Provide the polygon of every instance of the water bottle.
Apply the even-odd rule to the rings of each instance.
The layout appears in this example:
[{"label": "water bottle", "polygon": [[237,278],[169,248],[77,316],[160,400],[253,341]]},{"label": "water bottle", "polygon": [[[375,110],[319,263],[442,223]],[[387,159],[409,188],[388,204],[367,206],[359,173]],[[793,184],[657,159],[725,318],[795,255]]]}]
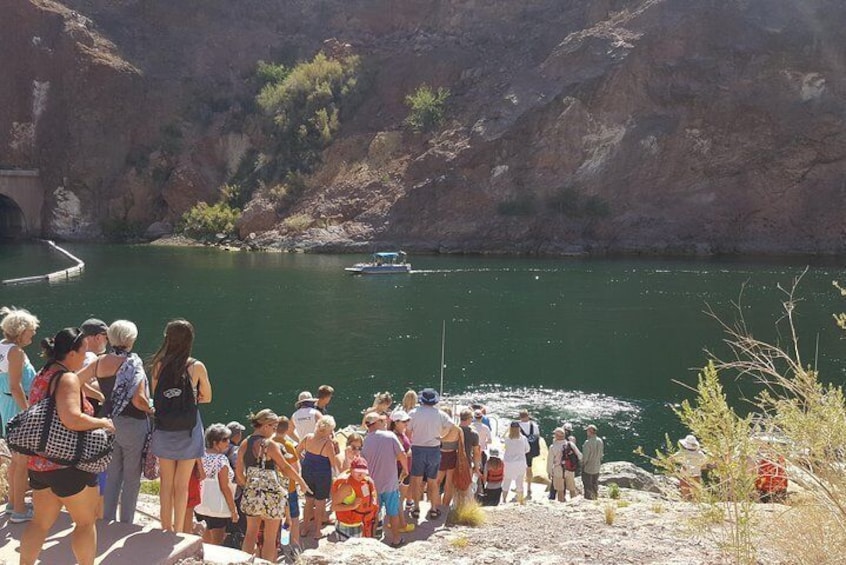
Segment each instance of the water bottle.
[{"label": "water bottle", "polygon": [[290,544],[290,532],[287,524],[285,524],[282,529],[280,533],[280,543],[282,546],[286,546]]}]

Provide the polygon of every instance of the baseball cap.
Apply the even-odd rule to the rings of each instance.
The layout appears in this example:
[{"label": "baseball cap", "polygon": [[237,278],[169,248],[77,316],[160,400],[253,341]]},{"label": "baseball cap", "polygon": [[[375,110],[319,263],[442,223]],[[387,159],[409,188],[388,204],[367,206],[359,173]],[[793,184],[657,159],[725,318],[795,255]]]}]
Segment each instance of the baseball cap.
[{"label": "baseball cap", "polygon": [[95,336],[107,333],[108,327],[106,323],[99,319],[91,318],[81,324],[80,329],[85,336]]}]

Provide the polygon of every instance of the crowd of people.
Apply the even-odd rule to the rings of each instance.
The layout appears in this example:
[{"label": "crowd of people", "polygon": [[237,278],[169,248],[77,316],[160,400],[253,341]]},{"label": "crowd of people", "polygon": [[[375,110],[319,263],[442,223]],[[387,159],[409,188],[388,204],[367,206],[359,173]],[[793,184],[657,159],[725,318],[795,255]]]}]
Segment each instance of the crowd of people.
[{"label": "crowd of people", "polygon": [[[41,341],[44,365],[37,373],[24,350],[32,343],[40,321],[24,309],[2,308],[0,356],[0,414],[4,430],[11,419],[46,397],[53,396],[60,423],[75,432],[103,428],[115,434],[111,460],[103,473],[95,474],[39,456],[14,455],[8,473],[10,523],[29,522],[21,540],[21,563],[35,563],[48,532],[64,506],[74,523],[71,545],[79,563],[94,563],[97,520],[134,523],[142,475],[158,468],[161,529],[174,532],[192,532],[202,523],[205,542],[219,544],[235,541],[245,551],[274,562],[282,545],[296,552],[303,537],[320,538],[330,523],[338,541],[359,536],[377,537],[383,529],[386,543],[396,547],[404,543],[403,534],[414,530],[421,516],[421,500],[428,500],[427,521],[439,520],[454,502],[476,499],[485,506],[532,498],[533,462],[540,454],[541,428],[524,409],[500,438],[483,405],[443,407],[437,390],[407,391],[396,406],[390,392],[376,394],[372,405],[364,409],[360,426],[339,431],[328,409],[335,390],[328,384],[299,394],[289,419],[266,407],[249,416],[250,432],[239,422],[203,424],[198,405],[212,402],[213,386],[205,365],[193,356],[194,327],[182,318],[167,323],[160,347],[146,363],[132,350],[139,334],[135,324],[124,319],[107,324],[95,317]],[[604,445],[594,425],[585,427],[587,438],[579,448],[571,424],[555,428],[546,463],[551,498],[563,501],[579,496],[575,478],[581,474],[585,498],[595,498]],[[32,505],[27,507],[25,494],[32,490]]]}]

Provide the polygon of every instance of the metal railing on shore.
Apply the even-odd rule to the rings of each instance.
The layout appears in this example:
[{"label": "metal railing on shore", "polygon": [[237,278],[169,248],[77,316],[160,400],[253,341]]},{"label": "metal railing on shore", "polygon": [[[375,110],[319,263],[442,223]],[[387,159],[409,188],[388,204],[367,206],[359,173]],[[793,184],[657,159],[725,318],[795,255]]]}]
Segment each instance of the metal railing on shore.
[{"label": "metal railing on shore", "polygon": [[80,259],[50,240],[39,240],[70,259],[76,264],[66,269],[61,270],[42,275],[37,275],[25,277],[2,280],[0,283],[4,285],[9,285],[24,284],[40,282],[55,282],[69,279],[75,277],[80,276],[86,264]]}]

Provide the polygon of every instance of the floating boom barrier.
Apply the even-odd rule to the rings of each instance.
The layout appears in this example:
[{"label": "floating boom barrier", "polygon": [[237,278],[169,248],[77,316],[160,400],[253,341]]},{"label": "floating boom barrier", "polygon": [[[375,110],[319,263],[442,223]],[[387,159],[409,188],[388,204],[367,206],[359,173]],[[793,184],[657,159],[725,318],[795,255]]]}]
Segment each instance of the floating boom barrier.
[{"label": "floating boom barrier", "polygon": [[61,270],[42,275],[38,275],[4,280],[0,281],[4,285],[12,285],[42,282],[55,282],[67,280],[81,275],[86,264],[80,259],[50,240],[38,240],[48,245],[56,251],[64,255],[75,263],[74,266]]}]

